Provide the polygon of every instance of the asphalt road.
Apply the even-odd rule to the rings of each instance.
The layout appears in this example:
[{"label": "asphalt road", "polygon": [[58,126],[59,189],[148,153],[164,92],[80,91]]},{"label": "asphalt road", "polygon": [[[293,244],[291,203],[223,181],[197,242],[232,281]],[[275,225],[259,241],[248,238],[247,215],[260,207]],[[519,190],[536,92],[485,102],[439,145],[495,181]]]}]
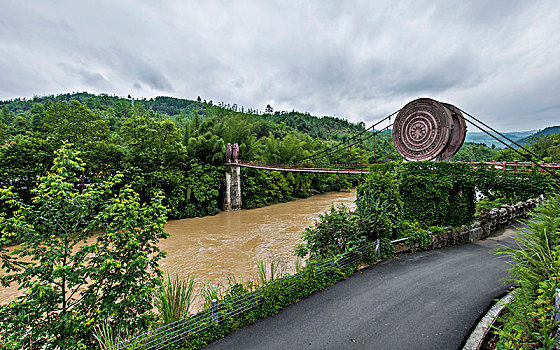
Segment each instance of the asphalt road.
[{"label": "asphalt road", "polygon": [[282,310],[279,314],[261,320],[209,345],[206,349],[216,350],[222,349],[459,349],[479,319],[493,303],[493,300],[503,295],[508,287],[503,280],[508,266],[503,259],[488,252],[500,244],[509,244],[514,231],[508,228],[500,234],[477,243],[411,254],[401,254],[395,258],[365,269],[355,275]]}]

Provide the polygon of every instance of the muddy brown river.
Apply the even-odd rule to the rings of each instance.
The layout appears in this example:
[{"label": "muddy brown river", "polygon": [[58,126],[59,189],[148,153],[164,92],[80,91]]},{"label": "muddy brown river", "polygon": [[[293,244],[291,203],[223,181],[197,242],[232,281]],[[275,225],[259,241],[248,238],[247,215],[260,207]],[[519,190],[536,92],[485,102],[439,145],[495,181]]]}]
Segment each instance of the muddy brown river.
[{"label": "muddy brown river", "polygon": [[[293,272],[295,259],[293,253],[297,244],[302,243],[301,234],[307,226],[312,225],[321,213],[327,211],[331,203],[342,203],[354,209],[355,192],[332,192],[286,203],[276,204],[261,208],[228,212],[221,212],[215,216],[168,221],[164,229],[172,235],[160,243],[160,247],[167,252],[167,257],[161,261],[160,266],[166,274],[195,275],[198,286],[207,280],[213,283],[226,284],[228,276],[234,275],[238,283],[257,279],[256,258],[269,262],[273,259],[280,262],[281,268],[287,272]],[[7,303],[19,293],[14,285],[9,288],[0,288],[0,303]]]}]

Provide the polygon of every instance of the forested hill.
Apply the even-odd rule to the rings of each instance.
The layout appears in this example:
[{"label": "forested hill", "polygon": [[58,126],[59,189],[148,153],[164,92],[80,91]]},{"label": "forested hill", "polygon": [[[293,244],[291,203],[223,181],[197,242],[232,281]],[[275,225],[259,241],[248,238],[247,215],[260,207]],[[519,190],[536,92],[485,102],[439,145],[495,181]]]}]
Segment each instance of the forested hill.
[{"label": "forested hill", "polygon": [[[216,104],[209,101],[159,97],[151,99],[136,99],[84,93],[74,93],[0,102],[0,186],[12,184],[20,196],[29,202],[38,178],[45,175],[53,164],[55,152],[69,142],[79,153],[84,165],[81,177],[84,181],[94,181],[95,177],[109,177],[117,173],[123,174],[123,184],[130,185],[140,196],[143,201],[149,201],[157,191],[163,191],[170,217],[175,218],[210,215],[218,212],[223,198],[225,144],[239,143],[241,159],[271,163],[297,162],[330,148],[332,144],[364,130],[364,124],[354,124],[342,119],[330,117],[317,117],[293,111],[260,113],[234,105]],[[249,208],[285,201],[301,196],[349,187],[354,179],[350,176],[331,174],[297,174],[244,169],[242,178],[243,206]],[[388,135],[380,135],[353,147],[345,149],[317,160],[321,162],[340,162],[400,159]],[[382,151],[374,153],[374,146]]]},{"label": "forested hill", "polygon": [[213,102],[200,99],[192,100],[161,96],[148,99],[144,98],[140,99],[126,98],[104,94],[97,95],[86,92],[45,96],[28,99],[17,99],[0,101],[0,108],[7,107],[16,117],[20,115],[26,120],[19,118],[18,123],[32,122],[32,111],[35,103],[51,105],[61,101],[78,101],[86,106],[91,110],[102,112],[111,123],[112,129],[117,126],[114,119],[120,119],[129,117],[133,114],[142,115],[149,111],[155,118],[167,118],[179,124],[193,118],[195,114],[203,118],[208,115],[214,115],[219,110],[240,113],[251,117],[256,121],[263,122],[256,129],[257,136],[267,136],[270,131],[277,135],[292,132],[304,133],[314,138],[336,141],[341,140],[364,129],[364,123],[355,124],[340,118],[327,116],[318,117],[295,111],[272,112],[270,107],[267,113],[261,113],[257,110],[247,109],[233,105],[221,103],[215,104]]},{"label": "forested hill", "polygon": [[[560,133],[560,126],[551,126],[539,131],[532,134],[517,141],[518,144],[522,146],[537,140],[537,139],[547,135]],[[513,145],[512,146],[512,147],[517,148],[517,146]]]},{"label": "forested hill", "polygon": [[[501,149],[505,147],[504,144],[498,141],[494,138],[483,132],[471,131],[467,131],[466,138],[465,142],[469,142],[477,144],[484,144],[488,147],[498,148]],[[517,141],[533,134],[537,130],[529,130],[531,131],[505,132],[503,134],[513,141]],[[507,139],[502,139],[502,141],[508,143]]]}]

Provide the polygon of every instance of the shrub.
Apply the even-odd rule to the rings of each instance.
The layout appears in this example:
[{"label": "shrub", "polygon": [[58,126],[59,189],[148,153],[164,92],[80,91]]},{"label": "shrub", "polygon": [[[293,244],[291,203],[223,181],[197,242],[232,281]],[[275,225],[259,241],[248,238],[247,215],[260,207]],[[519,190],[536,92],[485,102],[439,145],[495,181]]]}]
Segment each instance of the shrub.
[{"label": "shrub", "polygon": [[139,196],[128,185],[113,193],[122,176],[118,175],[107,181],[78,188],[78,175],[83,169],[81,161],[68,145],[58,151],[50,172],[40,180],[36,189],[32,190],[33,197],[32,204],[24,204],[8,189],[0,189],[0,199],[10,207],[12,215],[0,214],[1,243],[8,243],[13,240],[23,242],[10,251],[0,248],[1,267],[7,272],[1,278],[2,285],[17,284],[25,293],[9,304],[0,306],[0,343],[3,349],[54,348],[75,349],[94,345],[92,334],[94,327],[102,322],[108,322],[114,327],[126,327],[142,330],[152,318],[152,295],[163,274],[157,264],[164,255],[157,246],[158,241],[168,235],[162,230],[167,219],[162,194],[157,193],[149,205],[141,204]]},{"label": "shrub", "polygon": [[503,247],[497,250],[495,254],[504,255],[511,259],[510,277],[512,281],[518,285],[517,291],[514,301],[507,306],[505,315],[500,319],[503,323],[503,329],[498,331],[500,338],[498,348],[502,349],[515,347],[522,349],[542,348],[549,349],[559,340],[553,338],[552,333],[557,325],[553,320],[554,306],[554,294],[560,283],[560,194],[556,194],[534,211],[531,220],[527,222],[527,228],[519,231],[515,245]]},{"label": "shrub", "polygon": [[194,276],[189,276],[185,279],[181,279],[177,274],[173,277],[168,275],[167,281],[161,284],[156,290],[154,297],[154,301],[159,313],[160,318],[165,325],[184,318],[188,316],[190,307],[195,298],[194,287]]},{"label": "shrub", "polygon": [[296,256],[304,258],[307,254],[311,260],[328,258],[343,253],[361,245],[365,241],[365,237],[361,236],[355,223],[355,216],[350,214],[347,208],[342,204],[336,208],[333,204],[327,213],[319,215],[319,219],[315,222],[314,226],[306,228],[302,236],[306,243],[296,246]]}]

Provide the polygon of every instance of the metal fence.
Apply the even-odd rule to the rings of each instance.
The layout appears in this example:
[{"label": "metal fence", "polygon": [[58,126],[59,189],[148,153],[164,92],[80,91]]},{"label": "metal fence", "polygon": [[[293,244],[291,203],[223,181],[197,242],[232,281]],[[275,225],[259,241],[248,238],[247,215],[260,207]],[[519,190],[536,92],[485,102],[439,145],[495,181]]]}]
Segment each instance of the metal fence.
[{"label": "metal fence", "polygon": [[[308,272],[302,271],[292,275],[286,276],[275,280],[253,291],[218,302],[214,301],[212,306],[192,316],[162,326],[104,349],[105,350],[114,350],[133,349],[150,350],[163,349],[205,330],[228,319],[247,312],[254,309],[264,301],[264,289],[279,283],[289,283],[288,281],[297,281],[305,278]],[[379,252],[379,243],[375,248],[364,246],[338,256],[312,265],[314,275],[321,276],[334,267],[347,267],[362,262],[367,253]]]}]

